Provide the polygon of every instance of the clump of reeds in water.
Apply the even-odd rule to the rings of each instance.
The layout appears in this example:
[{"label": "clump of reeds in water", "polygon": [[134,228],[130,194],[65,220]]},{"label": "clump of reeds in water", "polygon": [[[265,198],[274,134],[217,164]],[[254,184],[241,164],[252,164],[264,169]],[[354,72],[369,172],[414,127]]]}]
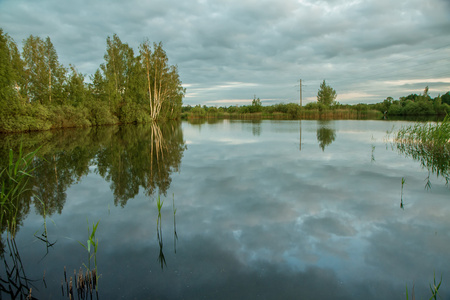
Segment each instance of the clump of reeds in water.
[{"label": "clump of reeds in water", "polygon": [[394,137],[394,141],[396,144],[399,151],[419,161],[430,171],[440,176],[444,177],[448,185],[450,178],[450,118],[448,114],[442,122],[438,123],[417,124],[400,129]]},{"label": "clump of reeds in water", "polygon": [[4,169],[0,170],[0,223],[2,227],[7,229],[7,233],[14,237],[16,231],[17,223],[20,222],[21,208],[22,210],[21,199],[22,195],[30,191],[29,180],[31,178],[34,171],[33,161],[39,149],[24,155],[22,151],[22,144],[19,149],[18,153],[14,154],[13,150],[9,149],[9,154],[7,166]]},{"label": "clump of reeds in water", "polygon": [[[98,299],[98,291],[96,290],[97,282],[97,277],[96,270],[94,269],[90,271],[88,269],[84,274],[81,266],[78,273],[74,269],[74,277],[70,277],[67,281],[66,269],[64,266],[64,279],[61,283],[62,296],[66,295],[70,299],[74,299],[74,288],[76,289],[77,299],[88,299],[88,297],[92,298],[94,291],[97,299]],[[66,286],[66,292],[64,292],[64,282]]]},{"label": "clump of reeds in water", "polygon": [[395,140],[400,143],[409,144],[419,145],[426,148],[432,152],[439,151],[443,151],[450,152],[450,117],[448,114],[443,121],[439,123],[435,123],[417,124],[400,129],[398,132]]}]

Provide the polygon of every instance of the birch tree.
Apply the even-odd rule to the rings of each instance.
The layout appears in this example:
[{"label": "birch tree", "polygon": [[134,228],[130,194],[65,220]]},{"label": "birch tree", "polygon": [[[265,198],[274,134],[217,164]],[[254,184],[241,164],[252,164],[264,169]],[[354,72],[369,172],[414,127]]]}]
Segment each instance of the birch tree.
[{"label": "birch tree", "polygon": [[107,92],[110,106],[113,110],[117,109],[120,103],[133,101],[137,89],[136,87],[138,79],[137,74],[139,73],[136,67],[136,60],[133,49],[127,44],[122,42],[118,36],[114,34],[112,40],[109,36],[107,39],[107,50],[104,57],[105,61],[100,67],[104,74]]},{"label": "birch tree", "polygon": [[152,52],[151,48],[150,43],[147,38],[147,40],[139,46],[141,63],[143,66],[144,71],[145,69],[146,84],[145,89],[146,87],[150,114],[152,117],[153,115],[152,94],[151,84],[150,73],[152,69]]},{"label": "birch tree", "polygon": [[155,120],[162,117],[172,117],[176,115],[181,111],[182,99],[184,95],[184,90],[181,85],[181,81],[178,74],[178,67],[169,65],[167,55],[163,48],[162,43],[153,43],[153,51],[148,40],[147,40],[142,44],[140,46],[140,58],[141,64],[145,72],[146,85],[145,86],[151,118]]},{"label": "birch tree", "polygon": [[11,55],[10,50],[8,46],[8,38],[7,34],[3,34],[2,28],[0,30],[0,100],[8,100],[12,98],[14,90],[14,79],[15,75],[13,65],[12,67]]},{"label": "birch tree", "polygon": [[55,49],[49,37],[43,40],[39,37],[35,37],[32,35],[24,41],[23,53],[22,53],[25,63],[25,70],[27,74],[28,88],[29,97],[31,101],[37,101],[43,104],[51,104],[55,100],[53,96],[57,98],[59,103],[64,102],[63,86],[65,82],[65,78],[66,72],[64,68],[58,61],[58,57]]}]

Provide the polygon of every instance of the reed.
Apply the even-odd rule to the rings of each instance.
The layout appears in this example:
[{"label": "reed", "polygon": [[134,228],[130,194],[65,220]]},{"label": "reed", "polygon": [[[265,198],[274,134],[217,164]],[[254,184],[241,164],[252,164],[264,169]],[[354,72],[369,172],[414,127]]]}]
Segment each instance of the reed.
[{"label": "reed", "polygon": [[443,121],[439,123],[434,124],[430,123],[424,124],[420,124],[420,123],[400,129],[397,134],[396,141],[404,143],[419,144],[424,146],[434,151],[439,150],[450,151],[449,145],[450,141],[450,117],[448,114]]},{"label": "reed", "polygon": [[404,209],[403,196],[404,185],[406,184],[406,181],[404,177],[402,177],[401,186],[401,199],[400,208],[403,209]]},{"label": "reed", "polygon": [[174,252],[176,255],[176,243],[178,239],[176,227],[176,213],[177,209],[175,208],[174,197],[174,193],[173,196],[173,213],[174,221],[173,219],[174,231]]},{"label": "reed", "polygon": [[[400,129],[394,136],[394,142],[399,151],[421,162],[422,166],[428,169],[430,173],[434,173],[438,176],[442,176],[446,181],[447,186],[450,181],[450,117],[448,114],[443,121],[439,123],[433,123],[427,124],[419,123],[406,127]],[[431,187],[431,183],[428,176],[425,187],[429,190]]]},{"label": "reed", "polygon": [[440,281],[437,285],[436,282],[436,277],[434,272],[434,274],[433,285],[430,284],[430,290],[432,294],[432,298],[431,296],[430,300],[434,299],[436,300],[438,295],[439,295],[439,289],[441,285],[442,281],[442,274],[441,277]]},{"label": "reed", "polygon": [[[98,277],[95,269],[91,270],[88,270],[84,273],[81,267],[78,272],[74,270],[73,278],[72,275],[68,280],[66,276],[66,269],[64,266],[64,280],[61,280],[61,288],[62,296],[65,296],[70,299],[75,299],[74,293],[75,289],[77,294],[77,299],[93,299],[93,293],[95,290],[96,299],[99,299],[98,294],[97,286],[97,281]],[[64,289],[64,282],[67,285]]]},{"label": "reed", "polygon": [[40,147],[34,151],[27,154],[22,153],[22,144],[21,144],[16,158],[12,149],[9,150],[8,164],[0,173],[1,186],[0,195],[0,224],[6,224],[7,232],[13,236],[15,236],[17,225],[17,219],[20,208],[21,195],[30,190],[28,182],[31,177],[34,170],[32,163]]},{"label": "reed", "polygon": [[[442,283],[442,274],[439,283],[436,282],[436,277],[434,272],[433,280],[433,284],[430,284],[431,298],[430,296],[429,300],[437,300],[438,295],[440,297],[439,293],[439,289]],[[406,284],[406,300],[409,300],[408,288]],[[411,295],[413,300],[415,299],[414,284],[412,290],[412,295]]]},{"label": "reed", "polygon": [[165,257],[163,251],[163,243],[162,230],[161,211],[164,201],[161,201],[161,199],[160,195],[158,195],[157,202],[158,215],[157,220],[157,237],[159,245],[160,250],[159,252],[158,261],[160,264],[162,269],[166,266],[166,262]]},{"label": "reed", "polygon": [[[98,284],[96,284],[98,282],[97,267],[97,254],[98,246],[99,242],[97,237],[96,239],[96,233],[100,220],[96,223],[93,223],[92,228],[92,232],[90,232],[89,221],[88,224],[88,237],[86,245],[78,241],[81,246],[83,246],[87,252],[88,256],[88,262],[87,260],[88,265],[84,264],[83,264],[86,269],[88,275],[93,276],[95,276],[95,279],[89,279],[89,281],[95,282],[95,286],[95,287],[97,291]],[[91,261],[93,257],[94,259],[94,269],[91,269]],[[91,249],[93,249],[92,254],[91,253]]]}]

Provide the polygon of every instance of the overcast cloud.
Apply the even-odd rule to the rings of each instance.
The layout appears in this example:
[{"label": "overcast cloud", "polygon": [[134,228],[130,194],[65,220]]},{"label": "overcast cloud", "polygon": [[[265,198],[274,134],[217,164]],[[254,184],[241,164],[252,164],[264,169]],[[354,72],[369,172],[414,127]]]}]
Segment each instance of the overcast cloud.
[{"label": "overcast cloud", "polygon": [[85,75],[92,75],[102,62],[106,47],[106,38],[116,33],[125,42],[137,50],[138,45],[146,39],[156,42],[162,41],[171,63],[178,65],[180,75],[187,92],[184,104],[225,105],[249,104],[255,94],[264,104],[299,102],[299,78],[303,84],[303,104],[316,100],[317,91],[323,79],[336,90],[341,103],[377,103],[389,96],[396,98],[413,93],[421,93],[428,84],[432,98],[450,90],[450,0],[371,0],[363,1],[331,0],[325,1],[291,0],[169,1],[45,0],[0,0],[0,27],[14,39],[21,48],[23,40],[31,34],[51,38],[61,61],[65,66],[73,64]]}]

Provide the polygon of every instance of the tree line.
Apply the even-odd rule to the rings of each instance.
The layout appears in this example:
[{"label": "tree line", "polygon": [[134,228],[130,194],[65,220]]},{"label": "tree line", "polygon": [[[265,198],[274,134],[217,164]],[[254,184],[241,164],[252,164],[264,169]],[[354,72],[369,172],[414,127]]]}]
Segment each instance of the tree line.
[{"label": "tree line", "polygon": [[141,122],[148,122],[160,120],[176,119],[180,118],[182,102],[185,92],[179,76],[177,66],[169,64],[167,55],[161,42],[152,44],[148,39],[141,43],[137,53],[126,43],[122,42],[116,34],[106,39],[106,49],[104,60],[95,73],[89,76],[90,82],[86,82],[86,75],[80,73],[74,65],[64,66],[59,62],[57,52],[49,37],[43,38],[31,35],[23,41],[23,47],[21,52],[13,39],[0,28],[0,104],[2,108],[0,115],[0,131],[15,131],[44,130],[52,128],[102,125],[109,124]]},{"label": "tree line", "polygon": [[224,107],[210,107],[198,105],[193,107],[188,105],[182,108],[182,118],[213,118],[217,117],[228,118],[276,118],[280,119],[317,118],[349,118],[385,116],[387,115],[394,116],[444,116],[450,112],[450,92],[438,96],[432,99],[429,95],[429,88],[425,87],[424,92],[420,94],[412,94],[395,100],[390,96],[381,102],[373,104],[358,103],[353,105],[347,104],[341,104],[336,101],[337,95],[336,91],[331,87],[324,80],[321,84],[317,94],[317,101],[309,103],[303,106],[296,103],[281,103],[268,106],[263,106],[261,100],[255,96],[251,105],[234,106]]}]

